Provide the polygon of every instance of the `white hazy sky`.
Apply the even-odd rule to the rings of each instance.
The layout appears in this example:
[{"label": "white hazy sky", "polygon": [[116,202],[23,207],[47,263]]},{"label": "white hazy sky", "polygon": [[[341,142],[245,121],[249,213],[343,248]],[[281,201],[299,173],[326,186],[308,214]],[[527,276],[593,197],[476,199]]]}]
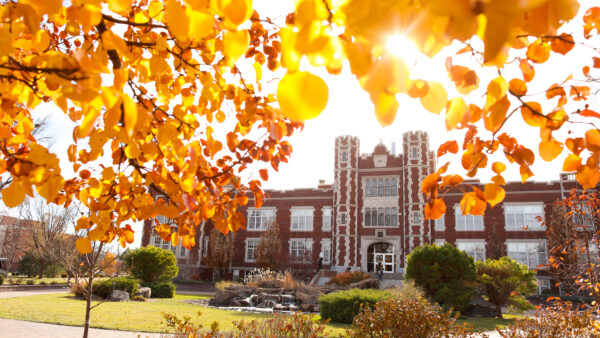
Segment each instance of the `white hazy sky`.
[{"label": "white hazy sky", "polygon": [[[278,173],[271,170],[269,180],[263,187],[270,189],[288,189],[308,187],[316,187],[318,180],[323,179],[328,183],[333,182],[334,138],[340,135],[350,135],[359,136],[361,143],[361,153],[369,153],[381,140],[390,150],[392,142],[396,142],[397,153],[401,148],[402,134],[407,131],[420,130],[429,132],[431,149],[435,151],[440,144],[451,138],[457,139],[462,145],[463,132],[446,133],[443,117],[425,111],[417,100],[410,99],[406,96],[399,96],[400,106],[395,122],[386,128],[382,128],[375,119],[373,107],[367,93],[362,90],[358,82],[347,70],[338,76],[331,76],[322,71],[315,71],[327,81],[330,95],[328,104],[324,112],[318,117],[305,123],[304,131],[295,134],[290,141],[294,149],[289,163],[282,163]],[[562,81],[567,74],[580,69],[584,63],[589,64],[589,58],[581,57],[589,54],[589,48],[577,47],[581,50],[567,57],[552,55],[552,63],[536,69],[537,90],[544,90],[553,83]],[[54,136],[55,140],[52,151],[58,154],[62,161],[64,174],[68,177],[72,171],[66,157],[67,148],[72,142],[72,131],[74,124],[57,108],[49,103],[36,110],[35,114],[49,114],[53,116],[50,134]],[[445,55],[438,55],[432,60],[426,59],[412,60],[412,73],[425,79],[438,81],[451,86],[444,65]],[[539,141],[538,131],[525,125],[518,112],[504,128],[536,152]],[[293,1],[255,0],[254,5],[262,14],[280,22],[284,20],[286,14],[293,10]],[[562,159],[547,163],[538,158],[532,169],[535,173],[534,180],[556,180],[562,166]],[[581,36],[581,12],[571,26],[561,30]],[[451,171],[461,172],[460,156],[444,158],[439,162],[452,161]],[[518,168],[510,167],[505,176],[508,180],[519,180]],[[481,104],[485,88],[481,88],[468,97]],[[482,84],[486,84],[495,75],[493,71],[482,74]],[[591,6],[595,1],[581,1],[583,9]],[[484,181],[490,178],[490,173],[483,173],[478,177]],[[509,79],[520,74],[508,71],[504,75]],[[546,104],[545,111],[550,111],[554,106]],[[449,97],[454,97],[456,93],[449,92]],[[142,235],[138,233],[135,240],[139,240]],[[0,201],[0,211],[4,208]],[[142,229],[138,223],[136,230]],[[595,101],[591,108],[598,105]],[[561,158],[567,155],[564,151]]]}]

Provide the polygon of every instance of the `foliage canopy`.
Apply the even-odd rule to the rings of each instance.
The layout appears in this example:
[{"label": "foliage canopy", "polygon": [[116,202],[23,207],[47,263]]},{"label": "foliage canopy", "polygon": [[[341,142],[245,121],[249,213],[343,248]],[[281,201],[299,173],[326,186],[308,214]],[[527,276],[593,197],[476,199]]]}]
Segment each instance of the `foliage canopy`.
[{"label": "foliage canopy", "polygon": [[148,246],[132,250],[125,254],[122,259],[126,267],[131,273],[133,277],[138,279],[144,283],[165,282],[169,282],[178,275],[177,261],[175,255],[172,251],[152,246]]}]

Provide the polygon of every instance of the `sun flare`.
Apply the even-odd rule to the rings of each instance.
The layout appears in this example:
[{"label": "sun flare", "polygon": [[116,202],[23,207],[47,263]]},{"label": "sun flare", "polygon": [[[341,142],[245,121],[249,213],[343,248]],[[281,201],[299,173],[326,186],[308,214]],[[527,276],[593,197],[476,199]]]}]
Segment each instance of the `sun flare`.
[{"label": "sun flare", "polygon": [[386,42],[386,50],[394,55],[399,57],[403,59],[409,63],[413,63],[419,59],[422,55],[415,43],[404,35],[405,34],[394,34],[389,36]]}]

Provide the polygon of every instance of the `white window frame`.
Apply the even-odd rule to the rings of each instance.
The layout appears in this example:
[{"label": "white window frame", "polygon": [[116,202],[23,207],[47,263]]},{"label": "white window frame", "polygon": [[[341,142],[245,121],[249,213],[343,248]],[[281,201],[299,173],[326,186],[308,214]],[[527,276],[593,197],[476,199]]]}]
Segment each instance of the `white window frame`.
[{"label": "white window frame", "polygon": [[421,212],[419,211],[412,211],[411,214],[410,220],[411,224],[416,225],[421,224]]},{"label": "white window frame", "polygon": [[363,194],[365,198],[393,198],[398,196],[398,188],[399,176],[368,176],[363,179]]},{"label": "white window frame", "polygon": [[434,244],[439,246],[443,246],[446,242],[446,240],[442,238],[438,239],[435,239]]},{"label": "white window frame", "polygon": [[350,222],[348,222],[348,218],[349,216],[347,212],[339,212],[339,224],[342,225],[346,225]]},{"label": "white window frame", "polygon": [[322,213],[322,231],[331,231],[331,225],[332,221],[333,209],[332,207],[324,207],[321,209]]},{"label": "white window frame", "polygon": [[[249,263],[253,263],[256,262],[256,252],[258,245],[260,241],[260,238],[246,238],[245,243],[245,250],[244,261]],[[248,254],[252,251],[252,257]]]},{"label": "white window frame", "polygon": [[[505,231],[543,231],[546,229],[544,225],[545,215],[545,208],[543,202],[527,202],[523,203],[504,203]],[[541,213],[521,213],[509,212],[516,208],[525,208],[528,207],[541,207]],[[518,224],[517,215],[521,215],[523,219],[522,223]],[[541,221],[539,222],[536,220],[537,216],[541,216]],[[531,215],[531,220],[526,220],[527,215]]]},{"label": "white window frame", "polygon": [[410,159],[414,160],[418,160],[419,156],[419,151],[418,146],[411,146],[409,152],[410,150]]},{"label": "white window frame", "polygon": [[486,257],[486,243],[485,239],[456,239],[456,247],[461,250],[464,251],[476,261],[485,261]]},{"label": "white window frame", "polygon": [[[292,238],[289,240],[290,260],[293,263],[310,263],[312,257],[313,239],[311,238]],[[302,243],[304,247],[300,248],[299,244]],[[302,250],[302,254],[300,254],[299,250]],[[294,251],[298,251],[295,256]],[[297,258],[301,257],[301,259]]]},{"label": "white window frame", "polygon": [[[363,213],[363,226],[368,228],[375,227],[398,227],[398,208],[394,207],[381,207],[377,208],[373,207],[374,208],[364,208]],[[380,217],[379,211],[382,210],[381,218],[382,218],[380,223]],[[375,212],[375,215],[372,213]],[[375,222],[372,221],[375,220]]]},{"label": "white window frame", "polygon": [[[506,243],[507,255],[519,263],[527,265],[531,269],[541,269],[542,267],[538,268],[538,266],[548,264],[548,252],[546,242],[545,240],[507,240]],[[525,246],[525,250],[520,252],[518,246]],[[540,244],[543,248],[543,252],[538,251]],[[536,264],[529,264],[534,257]],[[543,254],[543,261],[540,262],[540,255]],[[535,256],[531,256],[534,252]],[[535,253],[534,251],[534,245],[535,246]]]},{"label": "white window frame", "polygon": [[341,150],[340,153],[340,161],[341,163],[345,163],[349,162],[349,154],[348,150]]},{"label": "white window frame", "polygon": [[[246,231],[263,231],[267,230],[268,226],[274,222],[276,217],[276,208],[272,207],[266,207],[258,208],[250,207],[247,211],[247,218]],[[254,216],[250,213],[253,213],[256,212],[258,216]]]},{"label": "white window frame", "polygon": [[323,253],[323,264],[331,264],[331,253],[332,255],[331,248],[331,239],[322,239],[321,242],[321,250]]},{"label": "white window frame", "polygon": [[483,215],[463,215],[459,205],[455,205],[455,231],[483,231],[485,228]]},{"label": "white window frame", "polygon": [[314,227],[314,207],[292,207],[290,211],[290,231],[313,231]]},{"label": "white window frame", "polygon": [[152,245],[156,247],[161,248],[165,250],[171,250],[177,258],[187,258],[189,255],[189,250],[188,250],[181,245],[181,244],[176,247],[174,247],[170,241],[165,241],[157,234],[153,234],[153,237],[151,241]]},{"label": "white window frame", "polygon": [[538,294],[542,294],[543,290],[551,290],[551,280],[547,278],[538,278],[540,277],[537,278]]},{"label": "white window frame", "polygon": [[437,231],[445,231],[445,215],[441,215],[443,216],[438,219],[436,219],[434,225],[435,223],[434,230]]}]

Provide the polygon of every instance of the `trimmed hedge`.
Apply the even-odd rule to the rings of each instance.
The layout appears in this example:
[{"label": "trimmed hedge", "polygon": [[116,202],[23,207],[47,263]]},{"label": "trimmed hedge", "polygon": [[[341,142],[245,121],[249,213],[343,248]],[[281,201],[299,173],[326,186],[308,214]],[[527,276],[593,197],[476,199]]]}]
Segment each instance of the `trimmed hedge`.
[{"label": "trimmed hedge", "polygon": [[351,290],[335,292],[321,296],[319,300],[321,308],[321,317],[324,319],[330,319],[334,322],[347,323],[352,323],[354,318],[360,311],[362,306],[368,306],[372,307],[380,300],[390,296],[388,292],[380,290],[368,289],[351,289]]},{"label": "trimmed hedge", "polygon": [[126,277],[118,277],[108,280],[101,280],[93,282],[93,294],[98,297],[103,298],[109,298],[113,290],[119,290],[128,292],[132,297],[138,291],[139,285],[139,280]]},{"label": "trimmed hedge", "polygon": [[159,282],[155,283],[142,283],[142,287],[151,287],[151,298],[173,298],[175,295],[175,285],[171,282]]}]

